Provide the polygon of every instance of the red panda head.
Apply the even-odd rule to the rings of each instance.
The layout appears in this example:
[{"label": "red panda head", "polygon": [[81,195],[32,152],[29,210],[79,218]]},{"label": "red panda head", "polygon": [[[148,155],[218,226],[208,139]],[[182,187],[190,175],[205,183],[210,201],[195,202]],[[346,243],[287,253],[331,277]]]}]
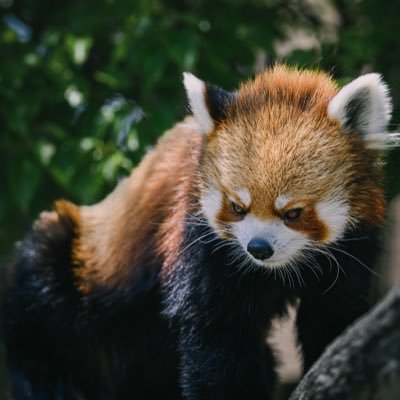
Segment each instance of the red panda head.
[{"label": "red panda head", "polygon": [[231,93],[207,84],[190,74],[185,74],[184,81],[192,111],[199,127],[204,135],[204,146],[199,176],[200,184],[200,208],[210,225],[220,237],[239,243],[245,252],[259,264],[269,267],[286,266],[303,255],[307,248],[329,244],[341,238],[346,230],[358,224],[376,225],[382,222],[385,207],[381,185],[380,152],[375,151],[398,137],[386,132],[386,126],[390,118],[391,104],[387,88],[378,74],[369,74],[360,77],[339,90],[331,78],[322,72],[304,71],[277,66],[243,85],[235,92]]}]

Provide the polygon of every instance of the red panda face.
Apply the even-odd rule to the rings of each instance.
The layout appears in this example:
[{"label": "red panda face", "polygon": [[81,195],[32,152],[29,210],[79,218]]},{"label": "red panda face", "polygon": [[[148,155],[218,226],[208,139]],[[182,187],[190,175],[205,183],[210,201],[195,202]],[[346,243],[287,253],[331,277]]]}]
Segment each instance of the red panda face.
[{"label": "red panda face", "polygon": [[[231,125],[221,126],[215,134],[207,140],[202,172],[205,178],[202,188],[200,200],[202,211],[209,223],[221,237],[237,242],[250,257],[258,263],[269,267],[284,266],[299,258],[308,247],[327,244],[340,238],[354,220],[350,210],[350,197],[347,177],[351,176],[353,163],[344,157],[339,163],[337,149],[351,154],[351,143],[344,141],[335,126],[306,123],[300,112],[280,128],[275,121],[264,118],[262,127],[251,126],[251,121],[237,121]],[[252,250],[252,244],[257,240],[270,250],[263,253],[261,249]],[[258,116],[258,124],[262,116]]]},{"label": "red panda face", "polygon": [[[371,74],[354,81],[340,91],[329,77],[321,73],[291,70],[278,66],[243,86],[233,95],[213,87],[201,86],[202,82],[191,76],[184,77],[192,109],[201,129],[205,132],[203,156],[200,177],[200,200],[201,212],[220,237],[237,244],[243,253],[258,264],[268,267],[284,267],[307,256],[308,250],[323,247],[341,238],[346,230],[360,223],[381,223],[384,211],[384,202],[380,184],[379,156],[372,148],[379,135],[383,135],[390,111],[390,101],[387,97],[387,89],[376,74]],[[218,100],[223,103],[218,111],[212,111]],[[368,120],[374,115],[373,121]]]}]

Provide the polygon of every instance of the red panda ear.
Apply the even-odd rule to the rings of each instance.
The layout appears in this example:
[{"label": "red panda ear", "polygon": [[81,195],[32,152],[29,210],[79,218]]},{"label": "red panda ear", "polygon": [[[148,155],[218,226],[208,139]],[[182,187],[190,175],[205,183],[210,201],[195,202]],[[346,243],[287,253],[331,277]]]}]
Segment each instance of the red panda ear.
[{"label": "red panda ear", "polygon": [[330,102],[328,106],[328,114],[330,118],[338,121],[343,129],[347,131],[355,131],[362,135],[371,147],[387,147],[393,140],[397,140],[395,135],[387,133],[387,125],[391,117],[392,105],[387,85],[383,82],[380,75],[375,73],[371,73],[362,76],[354,80],[342,88]]},{"label": "red panda ear", "polygon": [[213,131],[215,127],[215,123],[222,121],[227,115],[228,108],[235,96],[235,94],[226,91],[218,87],[207,84],[196,77],[192,74],[188,73],[184,73],[184,83],[191,110],[199,125],[203,133],[207,134]]}]

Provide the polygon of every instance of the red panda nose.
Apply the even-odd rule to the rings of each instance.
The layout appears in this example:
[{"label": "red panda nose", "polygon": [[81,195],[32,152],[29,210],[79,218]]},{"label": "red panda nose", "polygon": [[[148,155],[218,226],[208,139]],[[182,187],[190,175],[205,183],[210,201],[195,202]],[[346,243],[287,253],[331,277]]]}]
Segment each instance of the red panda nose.
[{"label": "red panda nose", "polygon": [[270,258],[274,253],[272,246],[265,240],[263,239],[258,238],[254,238],[249,241],[247,248],[247,251],[255,258],[259,260],[264,260]]}]

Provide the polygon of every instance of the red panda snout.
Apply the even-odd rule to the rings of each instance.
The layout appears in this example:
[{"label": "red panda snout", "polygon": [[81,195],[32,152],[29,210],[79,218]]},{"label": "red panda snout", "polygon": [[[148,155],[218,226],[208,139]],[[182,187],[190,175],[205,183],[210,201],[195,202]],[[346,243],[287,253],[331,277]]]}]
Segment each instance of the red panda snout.
[{"label": "red panda snout", "polygon": [[249,190],[242,188],[225,194],[216,189],[206,189],[201,198],[202,213],[206,216],[209,224],[220,237],[230,242],[232,246],[232,252],[237,252],[238,248],[255,263],[267,267],[284,267],[296,262],[305,257],[310,253],[341,238],[347,227],[351,225],[353,221],[350,215],[350,209],[345,200],[333,196],[329,199],[317,201],[312,199],[297,199],[288,195],[280,195],[272,202],[265,201],[266,205],[271,203],[270,207],[265,207],[261,210],[256,207],[257,203],[251,194]]},{"label": "red panda snout", "polygon": [[263,261],[270,258],[274,253],[273,247],[271,246],[269,242],[261,238],[254,237],[256,238],[251,239],[247,246],[247,251],[256,259]]},{"label": "red panda snout", "polygon": [[[289,265],[290,263],[298,260],[301,254],[308,246],[312,244],[312,241],[305,232],[294,230],[285,225],[285,222],[278,218],[267,220],[262,220],[252,215],[247,215],[243,220],[232,224],[232,228],[233,235],[240,246],[253,261],[260,265],[268,267],[284,267]],[[260,248],[260,244],[263,243],[264,251],[259,251],[253,248],[256,242]]]}]

